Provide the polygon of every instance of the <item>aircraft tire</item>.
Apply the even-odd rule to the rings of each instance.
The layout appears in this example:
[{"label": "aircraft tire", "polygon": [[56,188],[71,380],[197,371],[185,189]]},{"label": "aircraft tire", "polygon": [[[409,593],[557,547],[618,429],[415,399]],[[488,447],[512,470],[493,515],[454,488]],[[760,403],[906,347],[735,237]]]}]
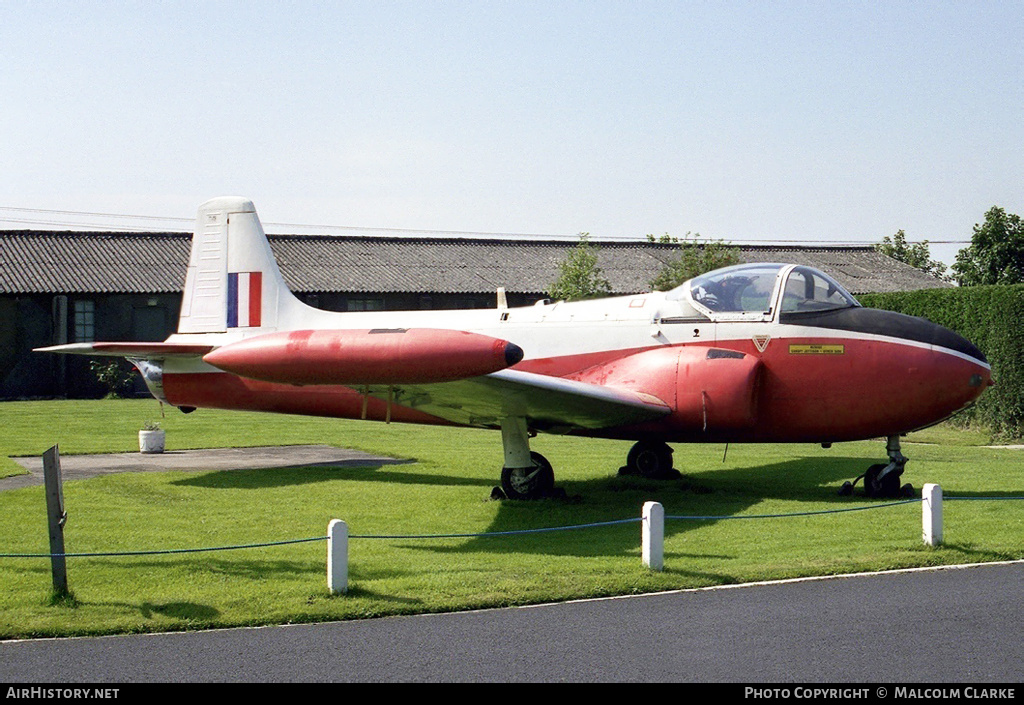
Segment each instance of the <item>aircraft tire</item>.
[{"label": "aircraft tire", "polygon": [[665,479],[673,476],[673,451],[666,443],[654,441],[640,441],[632,446],[627,457],[627,466],[632,474],[636,474],[646,478],[659,479]]},{"label": "aircraft tire", "polygon": [[880,480],[878,476],[887,466],[886,464],[875,464],[870,467],[865,474],[864,479],[865,491],[869,497],[884,498],[894,498],[903,496],[903,492],[899,482],[901,474],[900,472],[892,472]]},{"label": "aircraft tire", "polygon": [[510,499],[537,499],[552,495],[554,487],[554,476],[552,466],[544,456],[532,450],[530,454],[533,464],[532,468],[515,468],[503,467],[501,477],[501,486],[506,496]]}]

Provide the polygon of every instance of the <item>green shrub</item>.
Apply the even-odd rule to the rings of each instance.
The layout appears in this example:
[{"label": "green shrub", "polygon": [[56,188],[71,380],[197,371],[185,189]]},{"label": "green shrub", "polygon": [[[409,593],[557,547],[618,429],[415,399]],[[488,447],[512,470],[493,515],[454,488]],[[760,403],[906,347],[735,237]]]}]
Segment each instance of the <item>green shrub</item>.
[{"label": "green shrub", "polygon": [[970,417],[988,426],[1000,437],[1024,437],[1024,289],[1024,285],[1001,286],[996,285],[863,295],[858,298],[866,306],[895,311],[924,318],[954,331],[971,341],[985,354],[992,367],[995,384],[979,400]]},{"label": "green shrub", "polygon": [[106,358],[102,360],[91,360],[89,366],[96,378],[107,390],[107,398],[122,398],[129,393],[134,380],[135,368],[125,360]]}]

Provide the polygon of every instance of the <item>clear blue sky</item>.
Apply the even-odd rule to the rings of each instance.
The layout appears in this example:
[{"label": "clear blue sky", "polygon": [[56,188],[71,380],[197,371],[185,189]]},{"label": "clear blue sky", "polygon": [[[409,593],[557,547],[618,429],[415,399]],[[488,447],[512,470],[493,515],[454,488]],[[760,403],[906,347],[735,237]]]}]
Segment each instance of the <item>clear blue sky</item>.
[{"label": "clear blue sky", "polygon": [[[903,228],[911,240],[969,239],[972,227],[993,204],[1024,215],[1024,4],[1018,1],[815,2],[475,1],[191,2],[28,2],[0,1],[0,206],[193,218],[197,204],[218,194],[252,197],[264,221],[392,228],[620,237],[693,231],[733,241],[874,242]],[[11,220],[53,220],[53,215],[0,210],[0,228],[36,227]],[[932,245],[933,254],[950,263],[957,248]]]}]

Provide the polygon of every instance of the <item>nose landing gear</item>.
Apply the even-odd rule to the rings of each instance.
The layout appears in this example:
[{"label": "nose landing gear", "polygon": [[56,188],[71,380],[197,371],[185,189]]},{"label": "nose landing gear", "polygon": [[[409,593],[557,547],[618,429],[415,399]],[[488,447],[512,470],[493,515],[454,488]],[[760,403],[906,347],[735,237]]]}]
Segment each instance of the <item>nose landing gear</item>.
[{"label": "nose landing gear", "polygon": [[843,496],[852,495],[854,487],[859,480],[863,479],[865,492],[868,497],[876,498],[909,498],[915,496],[915,491],[911,484],[900,485],[900,481],[905,465],[908,460],[901,452],[900,440],[898,435],[892,435],[887,438],[887,451],[889,458],[889,464],[873,464],[864,474],[858,477],[852,482],[845,482],[838,493]]}]

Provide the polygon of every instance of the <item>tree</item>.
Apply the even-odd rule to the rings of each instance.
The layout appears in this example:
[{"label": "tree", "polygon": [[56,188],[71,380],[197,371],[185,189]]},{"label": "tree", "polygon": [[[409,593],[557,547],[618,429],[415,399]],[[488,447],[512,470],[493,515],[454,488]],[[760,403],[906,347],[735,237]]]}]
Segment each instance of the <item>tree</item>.
[{"label": "tree", "polygon": [[938,278],[945,279],[946,265],[939,261],[930,259],[930,252],[927,239],[920,243],[908,243],[904,232],[901,228],[892,238],[888,236],[884,237],[882,243],[875,245],[876,250],[892,258],[905,263]]},{"label": "tree", "polygon": [[959,252],[952,267],[954,279],[962,286],[1002,284],[1014,284],[1024,282],[1024,227],[1019,216],[1006,213],[1004,209],[993,206],[985,215],[984,223],[975,225],[971,244]]},{"label": "tree", "polygon": [[666,291],[674,288],[686,281],[709,271],[740,263],[739,248],[720,241],[699,242],[699,233],[688,233],[681,239],[666,234],[656,238],[652,235],[647,235],[648,242],[675,243],[679,245],[679,253],[675,258],[667,262],[661,271],[650,283],[654,291]]},{"label": "tree", "polygon": [[551,299],[569,301],[608,296],[612,291],[610,282],[601,275],[601,270],[597,265],[599,248],[589,244],[589,233],[581,233],[579,242],[568,254],[565,260],[559,264],[560,276],[551,286],[548,292]]}]

